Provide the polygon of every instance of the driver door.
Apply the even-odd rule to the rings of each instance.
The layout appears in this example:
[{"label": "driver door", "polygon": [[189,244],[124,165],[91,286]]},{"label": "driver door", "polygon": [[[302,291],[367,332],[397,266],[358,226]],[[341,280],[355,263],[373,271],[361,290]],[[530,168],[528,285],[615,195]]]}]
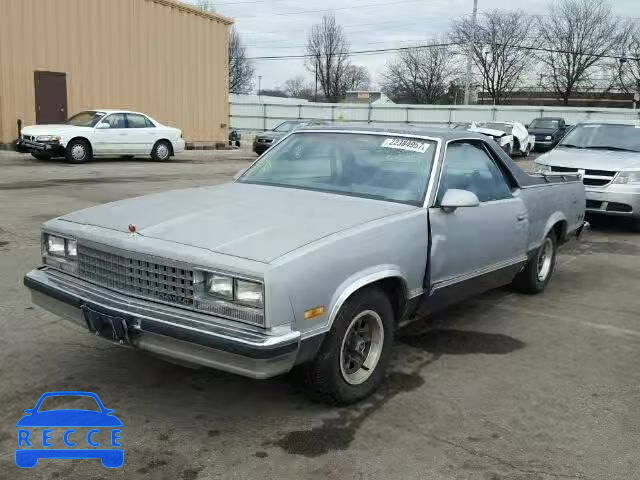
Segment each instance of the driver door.
[{"label": "driver door", "polygon": [[[509,283],[525,262],[528,233],[528,222],[527,211],[522,200],[512,193],[515,184],[506,170],[500,168],[499,159],[494,157],[489,146],[479,140],[465,140],[450,143],[446,150],[435,206],[430,209],[429,214],[432,237],[430,264],[430,285],[433,298],[427,301],[429,310],[435,310],[472,295]],[[447,189],[458,189],[470,191],[476,195],[481,203],[475,207],[461,207],[451,211],[444,211],[439,205]]]}]

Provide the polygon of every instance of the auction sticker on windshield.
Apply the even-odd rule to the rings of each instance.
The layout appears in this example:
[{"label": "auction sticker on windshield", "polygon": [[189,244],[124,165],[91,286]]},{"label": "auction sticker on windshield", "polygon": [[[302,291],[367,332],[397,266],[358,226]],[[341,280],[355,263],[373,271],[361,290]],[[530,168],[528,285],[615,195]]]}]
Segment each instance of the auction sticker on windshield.
[{"label": "auction sticker on windshield", "polygon": [[425,153],[428,149],[430,145],[428,143],[404,138],[388,138],[384,140],[381,146],[385,148],[391,148],[412,151],[420,153]]}]

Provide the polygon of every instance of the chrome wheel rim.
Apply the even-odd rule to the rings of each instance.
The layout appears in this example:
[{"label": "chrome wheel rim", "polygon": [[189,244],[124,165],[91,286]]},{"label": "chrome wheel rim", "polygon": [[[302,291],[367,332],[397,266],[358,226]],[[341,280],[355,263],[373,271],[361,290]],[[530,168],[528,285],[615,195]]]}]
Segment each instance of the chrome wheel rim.
[{"label": "chrome wheel rim", "polygon": [[550,272],[553,256],[553,243],[550,238],[546,238],[538,257],[537,266],[537,275],[538,281],[544,281],[548,276]]},{"label": "chrome wheel rim", "polygon": [[156,153],[158,157],[158,158],[163,159],[167,158],[169,155],[169,151],[168,147],[164,144],[162,144],[157,147]]},{"label": "chrome wheel rim", "polygon": [[80,144],[77,144],[72,147],[71,151],[71,155],[74,160],[79,160],[77,161],[83,160],[86,156],[86,152],[84,146]]},{"label": "chrome wheel rim", "polygon": [[356,385],[364,383],[373,373],[380,359],[384,341],[384,332],[382,320],[379,314],[371,310],[366,310],[354,317],[344,335],[340,352],[340,367],[342,376],[349,385]]}]

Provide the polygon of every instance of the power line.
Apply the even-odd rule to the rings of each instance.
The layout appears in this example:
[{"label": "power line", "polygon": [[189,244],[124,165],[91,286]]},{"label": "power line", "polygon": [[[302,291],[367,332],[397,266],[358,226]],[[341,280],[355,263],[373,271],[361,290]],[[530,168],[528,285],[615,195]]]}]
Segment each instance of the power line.
[{"label": "power line", "polygon": [[[288,46],[277,47],[265,46],[261,46],[247,45],[247,47],[258,49],[270,48],[279,50],[282,49],[306,48],[306,45]],[[425,41],[424,37],[419,39],[405,40],[399,40],[395,43],[416,43]],[[361,43],[361,45],[374,45],[387,44],[390,42],[389,41],[367,42]]]},{"label": "power line", "polygon": [[[341,25],[344,30],[350,31],[351,27],[376,26],[394,24],[388,28],[393,28],[399,26],[403,27],[411,25],[424,24],[427,19],[410,22],[399,20],[391,21],[356,24]],[[275,34],[288,34],[292,32],[309,31],[310,26],[298,29],[286,29],[286,31],[281,30],[275,31],[269,31],[256,33],[256,35]],[[268,43],[281,42],[283,40],[267,40]],[[241,36],[254,35],[251,33],[245,33]],[[369,31],[369,29],[361,31]],[[378,31],[383,29],[375,29]],[[350,33],[358,33],[358,31]]]},{"label": "power line", "polygon": [[[398,0],[400,1],[366,4],[360,4],[347,7],[332,8],[319,10],[311,10],[291,12],[271,13],[270,16],[287,16],[311,13],[317,13],[330,12],[344,10],[349,10],[361,8],[369,8],[381,6],[388,6],[406,3],[413,3],[421,0]],[[250,15],[246,16],[234,16],[233,19],[252,18],[265,18],[265,15]]]}]

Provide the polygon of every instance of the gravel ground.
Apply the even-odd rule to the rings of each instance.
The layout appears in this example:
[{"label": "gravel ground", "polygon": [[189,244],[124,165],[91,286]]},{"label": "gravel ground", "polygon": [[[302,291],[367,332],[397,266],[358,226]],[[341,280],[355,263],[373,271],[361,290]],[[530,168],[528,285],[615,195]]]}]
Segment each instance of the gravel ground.
[{"label": "gravel ground", "polygon": [[[382,390],[368,401],[349,408],[332,409],[309,401],[291,375],[259,382],[211,370],[192,370],[97,339],[32,306],[22,282],[23,273],[39,265],[39,225],[45,220],[70,211],[118,199],[175,188],[226,182],[254,156],[245,150],[219,152],[190,152],[169,163],[159,164],[144,160],[104,160],[77,166],[0,152],[0,320],[0,478],[78,479],[119,478],[187,479],[230,478],[327,479],[423,479],[540,480],[566,478],[625,480],[640,478],[638,458],[640,402],[640,236],[618,222],[600,221],[584,241],[565,248],[559,258],[557,272],[545,295],[532,297],[501,289],[478,297],[436,317],[399,332],[391,372]],[[17,441],[16,422],[48,390],[84,390],[96,392],[123,422],[124,468],[106,471],[98,461],[42,460],[34,470],[18,470],[13,459]]]}]

